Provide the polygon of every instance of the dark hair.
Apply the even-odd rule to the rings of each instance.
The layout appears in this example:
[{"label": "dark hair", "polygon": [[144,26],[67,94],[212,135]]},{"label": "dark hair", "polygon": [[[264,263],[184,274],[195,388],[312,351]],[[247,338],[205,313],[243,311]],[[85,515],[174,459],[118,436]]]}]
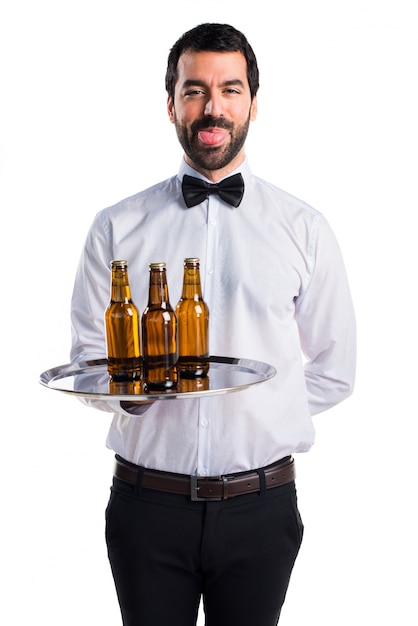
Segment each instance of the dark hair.
[{"label": "dark hair", "polygon": [[170,97],[174,100],[174,91],[178,76],[177,67],[180,56],[187,50],[198,51],[232,52],[239,51],[244,55],[247,65],[247,75],[252,99],[256,94],[259,87],[259,74],[257,62],[255,55],[249,43],[244,35],[239,31],[228,24],[206,23],[197,26],[182,35],[170,50],[167,67],[165,82],[167,91]]}]

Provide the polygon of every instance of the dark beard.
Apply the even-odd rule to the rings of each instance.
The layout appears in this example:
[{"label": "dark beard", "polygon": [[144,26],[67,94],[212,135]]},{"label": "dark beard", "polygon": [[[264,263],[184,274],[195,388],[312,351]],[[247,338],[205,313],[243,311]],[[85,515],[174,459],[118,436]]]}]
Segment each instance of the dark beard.
[{"label": "dark beard", "polygon": [[[193,123],[191,129],[191,136],[189,137],[186,129],[179,124],[175,115],[175,126],[179,142],[189,159],[201,169],[212,170],[217,170],[226,167],[235,157],[244,145],[249,130],[250,116],[242,126],[234,130],[234,124],[222,118],[215,118],[211,116],[206,117]],[[227,148],[219,147],[200,147],[198,143],[197,134],[200,130],[214,127],[229,130],[231,134],[231,141]]]}]

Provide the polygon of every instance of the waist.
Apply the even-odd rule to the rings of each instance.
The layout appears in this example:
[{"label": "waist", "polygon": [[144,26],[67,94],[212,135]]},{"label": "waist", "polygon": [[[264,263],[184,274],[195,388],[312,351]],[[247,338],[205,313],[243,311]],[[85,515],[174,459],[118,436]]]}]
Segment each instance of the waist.
[{"label": "waist", "polygon": [[116,461],[114,475],[119,480],[148,489],[188,496],[194,501],[215,501],[224,500],[241,495],[258,492],[287,484],[295,480],[295,468],[294,459],[289,456],[265,467],[259,469],[242,472],[210,477],[192,476],[148,469],[132,464],[116,454]]}]

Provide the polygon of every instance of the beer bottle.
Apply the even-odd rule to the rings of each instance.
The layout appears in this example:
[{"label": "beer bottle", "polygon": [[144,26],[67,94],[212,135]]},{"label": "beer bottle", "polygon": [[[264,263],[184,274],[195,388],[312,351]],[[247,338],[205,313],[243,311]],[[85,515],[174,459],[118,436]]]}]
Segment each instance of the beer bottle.
[{"label": "beer bottle", "polygon": [[139,313],[132,300],[128,275],[128,265],[126,260],[113,260],[111,264],[111,293],[110,302],[105,313],[106,341],[107,345],[108,369],[111,380],[119,382],[136,380],[140,379],[142,362],[140,348]]},{"label": "beer bottle", "polygon": [[200,262],[198,258],[185,258],[184,263],[184,273],[182,295],[176,307],[176,312],[178,320],[178,347],[179,353],[178,368],[180,376],[186,378],[206,377],[209,367],[209,346],[208,341],[209,309],[202,296],[200,277]]},{"label": "beer bottle", "polygon": [[144,363],[143,368],[143,383],[145,391],[168,391],[177,387],[177,361],[178,357],[177,346],[177,317],[169,301],[169,297],[166,270],[166,263],[149,263],[149,297],[148,304],[142,315],[142,334]]}]

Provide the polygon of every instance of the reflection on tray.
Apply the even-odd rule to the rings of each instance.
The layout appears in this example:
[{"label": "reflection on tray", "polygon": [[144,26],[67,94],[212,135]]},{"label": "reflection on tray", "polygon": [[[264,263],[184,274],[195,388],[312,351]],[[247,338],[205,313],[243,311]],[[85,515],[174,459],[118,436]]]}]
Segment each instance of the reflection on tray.
[{"label": "reflection on tray", "polygon": [[235,392],[266,381],[275,376],[276,372],[275,368],[269,364],[253,360],[214,356],[210,358],[210,374],[205,377],[192,379],[180,378],[176,389],[168,392],[163,391],[147,392],[140,381],[124,382],[114,382],[109,380],[106,358],[62,365],[43,372],[40,376],[40,383],[52,389],[66,393],[93,398],[103,397],[147,403],[159,400],[182,398],[188,397],[193,398]]},{"label": "reflection on tray", "polygon": [[192,393],[210,390],[210,377],[208,376],[192,379],[179,377],[177,388],[165,390],[147,390],[143,385],[141,380],[131,381],[115,381],[111,380],[107,371],[91,371],[82,370],[74,375],[74,383],[73,387],[75,392],[90,393],[92,389],[99,394],[122,396],[131,395],[157,395],[175,393]]},{"label": "reflection on tray", "polygon": [[108,385],[109,389],[109,393],[113,395],[140,395],[144,393],[141,381],[128,381],[122,382],[109,380]]},{"label": "reflection on tray", "polygon": [[182,378],[180,377],[178,384],[178,391],[181,393],[197,392],[209,390],[210,388],[210,378],[207,374],[207,376],[200,378],[192,379]]}]

